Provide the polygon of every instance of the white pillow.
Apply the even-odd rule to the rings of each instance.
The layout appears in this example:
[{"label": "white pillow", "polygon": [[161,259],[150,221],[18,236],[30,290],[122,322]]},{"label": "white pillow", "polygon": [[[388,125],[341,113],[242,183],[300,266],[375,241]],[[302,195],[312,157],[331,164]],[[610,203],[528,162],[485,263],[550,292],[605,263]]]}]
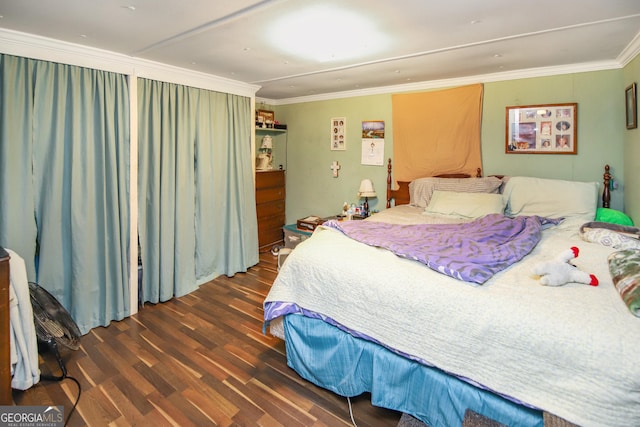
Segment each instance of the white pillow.
[{"label": "white pillow", "polygon": [[454,216],[466,218],[477,218],[494,213],[502,214],[504,210],[504,202],[501,194],[483,193],[458,192],[434,190],[429,204],[424,211],[425,214],[436,214]]},{"label": "white pillow", "polygon": [[508,216],[517,216],[521,215],[528,216],[535,215],[553,218],[576,218],[585,222],[594,220],[596,214],[599,184],[595,182],[583,182],[513,176],[509,179],[505,185],[503,193],[506,207],[505,212]]},{"label": "white pillow", "polygon": [[499,178],[491,176],[492,177],[468,178],[445,178],[431,177],[416,179],[409,184],[410,200],[410,205],[421,207],[426,207],[429,203],[434,190],[449,191],[471,193],[498,193],[502,182]]}]

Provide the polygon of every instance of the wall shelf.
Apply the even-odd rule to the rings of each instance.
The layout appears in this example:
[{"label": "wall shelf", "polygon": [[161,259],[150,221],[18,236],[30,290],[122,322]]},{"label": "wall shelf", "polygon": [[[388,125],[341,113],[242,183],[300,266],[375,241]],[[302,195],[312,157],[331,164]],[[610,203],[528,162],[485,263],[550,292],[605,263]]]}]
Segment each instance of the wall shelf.
[{"label": "wall shelf", "polygon": [[265,128],[255,127],[256,134],[279,134],[286,133],[287,129],[266,128]]},{"label": "wall shelf", "polygon": [[273,137],[273,169],[287,169],[287,146],[288,142],[287,129],[263,128],[255,127],[256,142],[256,151],[255,156],[257,156],[262,141],[262,137],[269,135]]}]

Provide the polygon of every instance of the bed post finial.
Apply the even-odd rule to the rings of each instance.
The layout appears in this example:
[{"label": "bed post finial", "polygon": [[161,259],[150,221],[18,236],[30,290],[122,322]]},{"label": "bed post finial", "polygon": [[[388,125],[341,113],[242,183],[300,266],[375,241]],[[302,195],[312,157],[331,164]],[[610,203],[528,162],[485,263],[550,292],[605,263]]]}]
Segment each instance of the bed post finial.
[{"label": "bed post finial", "polygon": [[611,178],[610,171],[610,167],[607,163],[605,166],[605,172],[603,176],[603,183],[604,185],[602,198],[603,204],[603,208],[610,208],[610,186]]},{"label": "bed post finial", "polygon": [[391,192],[391,182],[392,161],[390,157],[388,160],[388,164],[387,185],[386,204],[386,208],[390,208]]}]

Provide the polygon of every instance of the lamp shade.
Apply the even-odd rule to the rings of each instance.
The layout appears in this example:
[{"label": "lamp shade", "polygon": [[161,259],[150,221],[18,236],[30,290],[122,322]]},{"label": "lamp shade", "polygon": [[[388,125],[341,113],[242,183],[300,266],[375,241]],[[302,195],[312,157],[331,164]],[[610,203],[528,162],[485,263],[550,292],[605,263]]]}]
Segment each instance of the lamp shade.
[{"label": "lamp shade", "polygon": [[359,198],[366,197],[372,197],[370,198],[376,197],[376,193],[374,189],[372,181],[369,179],[363,179],[360,184],[358,195]]},{"label": "lamp shade", "polygon": [[259,148],[264,149],[272,149],[273,147],[273,141],[271,136],[267,135],[262,138],[261,147]]}]

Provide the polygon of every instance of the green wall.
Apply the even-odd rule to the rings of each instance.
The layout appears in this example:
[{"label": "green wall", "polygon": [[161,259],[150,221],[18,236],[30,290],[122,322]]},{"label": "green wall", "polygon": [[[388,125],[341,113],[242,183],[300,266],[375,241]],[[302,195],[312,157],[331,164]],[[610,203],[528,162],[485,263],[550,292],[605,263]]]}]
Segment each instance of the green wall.
[{"label": "green wall", "polygon": [[[638,131],[629,132],[624,127],[623,69],[488,83],[484,85],[482,141],[483,171],[485,175],[492,174],[523,175],[573,180],[601,182],[605,164],[609,164],[619,188],[612,192],[612,208],[624,209],[623,187],[630,176],[624,176],[625,165],[630,168],[630,159],[625,157],[631,144],[629,135]],[[327,216],[340,212],[343,202],[358,202],[356,195],[361,178],[371,178],[379,197],[370,202],[371,209],[384,209],[387,166],[361,166],[361,121],[384,120],[386,129],[385,142],[385,160],[393,155],[393,134],[391,94],[385,94],[274,106],[277,120],[288,125],[287,146],[287,223],[293,223],[298,218],[312,214]],[[578,155],[505,154],[505,106],[563,103],[578,102]],[[330,151],[330,120],[335,117],[347,117],[347,149],[343,151]],[[640,188],[634,187],[631,197],[636,203],[630,203],[637,213]],[[338,178],[333,178],[330,166],[335,159],[341,166]],[[633,74],[624,69],[624,79],[629,74],[637,76],[640,66],[636,58]],[[636,141],[633,154],[637,157],[638,150]],[[640,216],[633,219],[640,224]]]},{"label": "green wall", "polygon": [[[624,189],[625,199],[625,207],[626,211],[633,219],[636,225],[640,225],[640,174],[638,174],[638,163],[640,160],[640,128],[629,130],[625,130],[624,137],[624,180],[626,184]],[[623,82],[618,89],[620,93],[633,82],[640,83],[640,56],[636,56],[636,58],[627,65],[623,72]],[[620,122],[625,123],[624,111]]]},{"label": "green wall", "polygon": [[[287,146],[287,190],[286,213],[288,223],[293,223],[299,218],[310,215],[328,216],[340,213],[344,202],[355,203],[359,202],[356,196],[361,179],[370,178],[379,197],[369,201],[370,209],[380,209],[385,207],[386,187],[386,161],[392,154],[391,94],[284,105],[273,107],[278,120],[288,125]],[[369,166],[361,165],[361,122],[369,120],[383,120],[385,124],[385,166]],[[330,151],[331,119],[336,117],[346,117],[346,151]],[[337,178],[333,177],[331,167],[332,161],[337,161],[341,168]]]},{"label": "green wall", "polygon": [[[620,188],[612,192],[612,207],[623,209],[623,193],[622,189],[624,168],[623,141],[625,129],[623,121],[624,107],[620,88],[621,70],[572,74],[541,78],[525,79],[485,84],[482,137],[483,168],[486,174],[523,175],[582,181],[602,181],[605,163],[610,165],[612,173]],[[578,103],[577,155],[539,154],[505,154],[505,106],[573,102]]]}]

